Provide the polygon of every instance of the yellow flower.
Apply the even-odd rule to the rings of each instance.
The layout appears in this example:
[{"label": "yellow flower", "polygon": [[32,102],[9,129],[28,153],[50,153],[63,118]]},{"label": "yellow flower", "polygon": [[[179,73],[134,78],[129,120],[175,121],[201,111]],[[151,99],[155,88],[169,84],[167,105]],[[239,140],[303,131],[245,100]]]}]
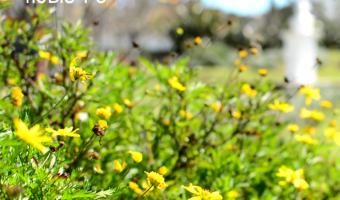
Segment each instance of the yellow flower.
[{"label": "yellow flower", "polygon": [[45,131],[52,133],[52,137],[61,136],[66,137],[64,136],[75,137],[80,137],[80,135],[75,133],[80,129],[78,128],[74,130],[73,129],[72,125],[71,127],[67,128],[67,127],[63,129],[58,129],[58,131],[56,131],[50,128],[45,128]]},{"label": "yellow flower", "polygon": [[304,94],[306,95],[306,99],[305,101],[306,105],[310,105],[312,101],[312,99],[319,100],[321,99],[320,90],[318,89],[313,89],[313,87],[311,86],[303,86],[305,87],[301,87],[300,91],[299,89],[299,94]]},{"label": "yellow flower", "polygon": [[330,128],[326,128],[324,131],[324,134],[328,140],[334,140],[337,145],[340,145],[340,133],[337,128],[333,127],[328,127]]},{"label": "yellow flower", "polygon": [[49,59],[50,59],[51,54],[49,52],[43,51],[39,50],[41,51],[38,51],[38,53],[40,57],[48,60]]},{"label": "yellow flower", "polygon": [[85,52],[80,52],[76,54],[76,57],[81,58],[86,58],[87,57],[87,53]]},{"label": "yellow flower", "polygon": [[104,120],[98,120],[98,122],[97,122],[100,128],[104,130],[109,127],[108,126],[108,125],[106,121]]},{"label": "yellow flower", "polygon": [[51,56],[50,61],[54,64],[59,64],[59,60],[58,57],[54,56]]},{"label": "yellow flower", "polygon": [[321,101],[320,104],[321,107],[328,108],[332,108],[333,106],[333,104],[329,101]]},{"label": "yellow flower", "polygon": [[101,118],[103,119],[107,119],[110,118],[111,114],[111,113],[110,109],[104,108],[100,108],[96,110],[96,115]]},{"label": "yellow flower", "polygon": [[134,67],[130,67],[129,70],[131,75],[135,74],[136,72],[136,68]]},{"label": "yellow flower", "polygon": [[249,53],[245,50],[241,50],[239,51],[239,55],[241,58],[245,58],[248,54]]},{"label": "yellow flower", "polygon": [[239,66],[241,63],[240,59],[236,59],[234,62],[234,64],[235,66]]},{"label": "yellow flower", "polygon": [[179,27],[179,29],[178,27],[176,31],[178,35],[183,35],[184,31],[183,29]]},{"label": "yellow flower", "polygon": [[258,54],[258,50],[254,47],[252,47],[251,49],[250,47],[250,52],[254,55],[256,56]]},{"label": "yellow flower", "polygon": [[193,118],[193,114],[191,113],[186,113],[186,117],[189,119]]},{"label": "yellow flower", "polygon": [[210,192],[209,190],[205,190],[198,186],[194,186],[190,183],[188,187],[182,186],[184,189],[193,194],[198,195],[187,200],[222,200],[223,198],[219,193],[218,191],[214,192]]},{"label": "yellow flower", "polygon": [[335,120],[331,120],[330,123],[331,126],[333,127],[337,127],[337,121]]},{"label": "yellow flower", "polygon": [[185,117],[186,116],[186,112],[184,110],[180,110],[179,113],[182,117]]},{"label": "yellow flower", "polygon": [[126,104],[129,108],[130,106],[130,108],[134,106],[134,103],[129,100],[130,99],[125,98],[124,100],[124,104]]},{"label": "yellow flower", "polygon": [[140,163],[142,161],[143,157],[142,153],[141,153],[137,151],[128,151],[128,154],[129,152],[132,156],[132,158],[135,162]]},{"label": "yellow flower", "polygon": [[129,187],[134,190],[139,188],[138,184],[134,182],[130,181],[129,183]]},{"label": "yellow flower", "polygon": [[159,190],[164,189],[167,187],[167,183],[166,185],[165,180],[163,176],[157,173],[152,171],[153,172],[146,172],[145,170],[145,174],[147,175],[147,182],[149,187],[153,186],[157,186],[158,191]]},{"label": "yellow flower", "polygon": [[293,132],[297,132],[299,130],[299,126],[296,124],[290,124],[289,126],[288,124],[288,129],[287,127],[288,131]]},{"label": "yellow flower", "polygon": [[261,76],[266,76],[267,74],[267,70],[265,69],[259,69],[258,72]]},{"label": "yellow flower", "polygon": [[202,41],[201,37],[196,37],[194,42],[195,44],[195,45],[199,46],[200,45]]},{"label": "yellow flower", "polygon": [[78,56],[71,61],[69,69],[69,74],[72,81],[74,82],[79,79],[81,79],[82,84],[85,86],[85,80],[87,79],[89,80],[93,78],[94,74],[90,74],[86,72],[86,71],[81,68],[77,67],[75,67],[75,63],[78,58],[79,60]]},{"label": "yellow flower", "polygon": [[162,175],[166,175],[164,174],[168,173],[169,169],[167,167],[163,166],[159,169],[159,173]]},{"label": "yellow flower", "polygon": [[128,163],[124,162],[121,164],[120,163],[118,160],[114,160],[114,167],[116,171],[120,173],[121,172],[126,168],[127,164]]},{"label": "yellow flower", "polygon": [[246,65],[243,65],[239,67],[239,72],[245,72],[247,69]]},{"label": "yellow flower", "polygon": [[179,84],[178,79],[175,75],[173,78],[169,79],[168,78],[168,83],[174,88],[181,91],[185,91],[186,90],[186,86],[185,88],[180,82]]},{"label": "yellow flower", "polygon": [[231,191],[227,193],[227,197],[231,198],[235,198],[238,197],[238,192],[234,190],[231,190]]},{"label": "yellow flower", "polygon": [[155,87],[156,90],[160,90],[160,85],[158,84],[156,84]]},{"label": "yellow flower", "polygon": [[300,117],[303,118],[312,118],[317,121],[323,121],[325,117],[324,113],[321,112],[316,110],[312,110],[310,111],[305,108],[302,108],[301,110]]},{"label": "yellow flower", "polygon": [[316,128],[311,126],[306,126],[303,128],[303,132],[308,134],[311,135],[315,133],[316,132]]},{"label": "yellow flower", "polygon": [[119,113],[123,112],[123,110],[122,106],[117,103],[114,104],[114,109],[119,115]]},{"label": "yellow flower", "polygon": [[14,124],[17,130],[16,133],[16,135],[39,150],[43,153],[45,154],[48,150],[48,148],[42,145],[41,142],[51,142],[52,140],[52,138],[47,136],[41,136],[42,131],[39,131],[39,127],[40,127],[38,124],[33,126],[31,129],[28,129],[27,125],[21,120],[17,118],[14,119]]},{"label": "yellow flower", "polygon": [[106,172],[102,170],[100,165],[96,165],[95,169],[94,167],[95,172],[100,173],[98,174],[103,174]]},{"label": "yellow flower", "polygon": [[298,141],[303,143],[316,145],[317,144],[317,140],[314,140],[309,134],[299,135],[295,134],[297,135],[294,135],[295,139]]},{"label": "yellow flower", "polygon": [[221,102],[215,102],[211,104],[212,108],[216,111],[214,112],[222,112],[224,109],[222,105],[221,106]]},{"label": "yellow flower", "polygon": [[242,115],[241,112],[237,111],[233,111],[232,113],[232,117],[233,116],[238,119],[240,119]]},{"label": "yellow flower", "polygon": [[11,95],[10,96],[12,100],[12,104],[15,106],[21,106],[22,104],[22,98],[24,97],[24,93],[23,95],[21,88],[17,87],[14,87],[11,92]]},{"label": "yellow flower", "polygon": [[285,177],[286,179],[285,181],[281,181],[280,180],[279,185],[284,185],[287,183],[291,183],[297,188],[301,190],[301,189],[305,189],[309,188],[309,186],[307,182],[302,178],[304,172],[303,169],[299,169],[295,171],[284,166],[281,166],[279,169],[279,173],[276,174],[276,176],[281,177]]},{"label": "yellow flower", "polygon": [[284,102],[286,101],[282,101],[281,104],[277,99],[276,101],[275,99],[274,104],[270,104],[267,106],[271,109],[275,110],[279,110],[283,112],[288,113],[293,111],[295,107],[290,105],[287,103]]},{"label": "yellow flower", "polygon": [[7,78],[7,83],[11,85],[15,85],[16,81],[17,80],[13,78],[9,78],[8,80]]},{"label": "yellow flower", "polygon": [[163,119],[162,121],[165,126],[169,126],[170,125],[170,121],[168,120]]},{"label": "yellow flower", "polygon": [[256,90],[253,90],[249,84],[243,84],[241,90],[243,92],[249,97],[252,98],[255,96],[256,96],[257,92]]}]

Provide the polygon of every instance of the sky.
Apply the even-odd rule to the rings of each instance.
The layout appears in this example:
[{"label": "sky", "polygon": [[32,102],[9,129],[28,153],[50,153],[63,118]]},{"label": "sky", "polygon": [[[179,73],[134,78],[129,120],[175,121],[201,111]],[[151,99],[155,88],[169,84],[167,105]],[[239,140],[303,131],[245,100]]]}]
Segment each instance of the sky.
[{"label": "sky", "polygon": [[275,5],[278,7],[283,7],[287,5],[291,2],[295,2],[297,0],[202,0],[203,3],[208,7],[221,9],[229,13],[231,13],[243,16],[255,16],[263,14],[269,10],[271,5],[271,2],[274,1]]}]

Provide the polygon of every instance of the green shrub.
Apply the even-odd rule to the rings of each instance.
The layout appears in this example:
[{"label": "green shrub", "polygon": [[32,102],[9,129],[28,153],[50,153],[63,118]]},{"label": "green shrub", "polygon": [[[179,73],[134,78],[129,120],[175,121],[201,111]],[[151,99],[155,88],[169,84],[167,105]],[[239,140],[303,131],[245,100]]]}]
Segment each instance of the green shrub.
[{"label": "green shrub", "polygon": [[[115,60],[115,54],[93,51],[94,45],[80,23],[73,26],[65,21],[61,32],[45,27],[54,20],[50,16],[54,10],[45,11],[43,5],[31,11],[32,23],[7,19],[1,23],[0,52],[1,87],[0,162],[0,198],[7,199],[90,199],[187,199],[199,194],[204,199],[216,200],[221,198],[228,199],[328,199],[339,194],[338,168],[339,160],[330,154],[333,147],[324,136],[312,134],[320,121],[332,122],[325,132],[327,138],[339,143],[339,134],[334,116],[328,111],[327,117],[321,112],[302,109],[301,117],[306,118],[301,126],[312,126],[302,129],[285,119],[283,114],[294,111],[294,107],[284,102],[290,99],[290,95],[276,90],[276,86],[266,79],[266,71],[262,70],[251,85],[238,80],[245,68],[238,69],[256,49],[246,49],[239,52],[239,60],[232,74],[226,76],[224,85],[196,81],[197,71],[189,60],[170,57],[167,65],[153,63],[146,59],[139,58],[136,66],[131,66]],[[315,100],[320,100],[319,90],[302,86],[300,93]],[[16,52],[14,44],[18,37],[26,49],[20,53]],[[48,61],[48,72],[42,73],[38,70],[37,65]],[[39,41],[49,35],[44,47],[48,48],[42,51]],[[333,107],[327,102],[322,102],[323,107]],[[0,2],[2,7],[7,2]]]}]

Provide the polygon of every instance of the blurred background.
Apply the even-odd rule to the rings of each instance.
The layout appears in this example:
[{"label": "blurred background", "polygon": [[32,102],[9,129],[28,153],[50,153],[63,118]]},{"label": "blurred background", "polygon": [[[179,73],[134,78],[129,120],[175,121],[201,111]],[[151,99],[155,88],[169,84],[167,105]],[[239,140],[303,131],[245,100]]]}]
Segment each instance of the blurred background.
[{"label": "blurred background", "polygon": [[[340,79],[340,25],[339,21],[340,17],[340,1],[336,0],[198,0],[107,0],[102,5],[95,0],[91,0],[87,3],[83,0],[76,0],[71,4],[63,3],[51,4],[47,6],[56,8],[56,17],[68,20],[72,23],[82,22],[84,26],[92,31],[91,35],[98,45],[96,49],[104,51],[117,51],[122,57],[129,54],[130,60],[134,60],[136,56],[140,54],[152,59],[161,61],[169,56],[170,52],[175,51],[180,56],[188,56],[192,58],[195,65],[201,67],[199,78],[218,81],[227,75],[232,66],[237,55],[237,49],[255,46],[258,50],[258,56],[249,57],[246,62],[248,70],[242,77],[246,80],[253,78],[259,68],[268,69],[268,78],[281,83],[286,75],[292,80],[307,74],[298,84],[317,84],[329,88],[336,87]],[[5,12],[11,18],[25,19],[29,16],[25,11],[25,6],[38,6],[38,4],[21,0],[14,0],[14,6]],[[200,47],[196,48],[194,52],[188,51],[185,42],[192,42],[196,36],[202,37],[203,41]],[[140,46],[139,52],[131,53],[132,41],[136,41]],[[315,68],[316,58],[320,58],[322,65]],[[50,25],[61,29],[60,22],[56,22]],[[178,27],[183,30],[182,36],[177,33]],[[307,71],[312,73],[303,73]]]}]

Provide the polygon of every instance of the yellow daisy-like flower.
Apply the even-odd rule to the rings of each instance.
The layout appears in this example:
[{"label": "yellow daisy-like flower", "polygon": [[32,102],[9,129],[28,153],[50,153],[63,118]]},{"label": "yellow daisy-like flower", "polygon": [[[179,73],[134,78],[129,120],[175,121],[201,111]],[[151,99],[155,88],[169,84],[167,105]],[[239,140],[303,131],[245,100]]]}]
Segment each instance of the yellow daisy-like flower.
[{"label": "yellow daisy-like flower", "polygon": [[106,130],[104,129],[108,128],[108,125],[106,121],[104,120],[98,120],[98,124],[101,129]]},{"label": "yellow daisy-like flower", "polygon": [[186,112],[184,110],[180,110],[179,112],[180,116],[185,117],[186,117]]},{"label": "yellow daisy-like flower", "polygon": [[169,126],[170,125],[170,121],[168,120],[163,119],[162,121],[165,126]]},{"label": "yellow daisy-like flower", "polygon": [[297,132],[299,130],[299,126],[296,124],[290,124],[289,126],[288,124],[288,129],[287,127],[288,131],[293,132]]},{"label": "yellow daisy-like flower", "polygon": [[128,163],[124,162],[121,164],[120,163],[118,160],[114,160],[114,167],[116,171],[120,173],[121,172],[126,168],[127,164]]},{"label": "yellow daisy-like flower", "polygon": [[40,126],[38,124],[33,126],[31,129],[28,129],[27,125],[21,120],[17,118],[14,119],[14,124],[17,130],[16,133],[16,135],[39,150],[43,153],[45,154],[48,150],[48,148],[42,145],[41,142],[51,142],[52,140],[52,138],[47,136],[41,136],[42,131],[39,131]]},{"label": "yellow daisy-like flower", "polygon": [[306,95],[306,99],[305,101],[306,105],[310,105],[312,101],[312,99],[319,100],[321,99],[320,90],[318,89],[313,89],[313,87],[311,86],[303,86],[305,87],[301,87],[300,91],[299,89],[299,94],[304,94]]},{"label": "yellow daisy-like flower", "polygon": [[155,90],[160,90],[160,85],[158,84],[155,85]]},{"label": "yellow daisy-like flower", "polygon": [[330,128],[326,128],[324,131],[324,134],[328,140],[334,140],[337,145],[340,145],[340,133],[337,128],[333,127],[328,127]]},{"label": "yellow daisy-like flower", "polygon": [[331,126],[333,127],[337,127],[337,121],[335,120],[331,120],[330,123]]},{"label": "yellow daisy-like flower", "polygon": [[312,136],[308,134],[300,135],[296,135],[298,134],[294,135],[294,138],[298,141],[303,143],[316,145],[317,144],[317,140],[315,140],[311,137]]},{"label": "yellow daisy-like flower", "polygon": [[76,138],[80,137],[80,135],[75,133],[80,129],[78,128],[74,130],[73,131],[73,127],[69,127],[68,129],[67,127],[63,129],[58,129],[58,131],[55,130],[50,128],[45,128],[45,131],[52,133],[52,137],[61,136],[66,137],[64,136],[74,137],[78,137]]},{"label": "yellow daisy-like flower", "polygon": [[123,112],[123,110],[122,106],[117,103],[114,104],[114,109],[119,115],[119,113]]},{"label": "yellow daisy-like flower", "polygon": [[134,103],[129,100],[130,99],[125,98],[124,100],[124,104],[131,108],[134,106]]},{"label": "yellow daisy-like flower", "polygon": [[303,132],[308,134],[311,135],[315,133],[316,132],[316,128],[311,126],[306,126],[303,128]]},{"label": "yellow daisy-like flower", "polygon": [[137,151],[128,151],[128,153],[129,153],[132,155],[132,159],[136,162],[138,163],[142,161],[143,157],[142,153],[141,153]]},{"label": "yellow daisy-like flower", "polygon": [[7,78],[7,83],[10,85],[15,85],[16,81],[17,80],[13,78],[9,78],[8,80]]},{"label": "yellow daisy-like flower", "polygon": [[96,115],[101,118],[106,119],[110,118],[111,114],[111,113],[110,109],[104,108],[100,108],[96,110]]},{"label": "yellow daisy-like flower", "polygon": [[236,59],[234,62],[234,64],[235,66],[239,66],[241,63],[240,59]]},{"label": "yellow daisy-like flower", "polygon": [[21,88],[17,87],[14,87],[11,92],[11,95],[10,96],[12,100],[12,104],[15,106],[21,106],[22,104],[22,98],[24,97],[24,93],[23,95]]},{"label": "yellow daisy-like flower", "polygon": [[189,119],[193,118],[193,114],[191,113],[186,113],[186,117]]},{"label": "yellow daisy-like flower", "polygon": [[238,192],[234,190],[231,190],[231,191],[227,193],[227,197],[230,198],[234,198],[238,197]]},{"label": "yellow daisy-like flower", "polygon": [[280,180],[279,185],[284,185],[288,183],[292,183],[296,188],[300,189],[300,190],[309,188],[309,186],[307,182],[302,178],[304,172],[303,169],[299,169],[295,171],[284,166],[281,166],[279,169],[279,173],[275,174],[277,175],[275,176],[287,178],[286,179],[285,181],[281,181]]},{"label": "yellow daisy-like flower", "polygon": [[179,29],[178,27],[176,31],[178,35],[183,35],[184,31],[183,29],[179,27]]},{"label": "yellow daisy-like flower", "polygon": [[51,54],[48,52],[40,50],[39,52],[38,50],[38,53],[40,57],[48,60],[49,59],[50,59]]},{"label": "yellow daisy-like flower", "polygon": [[320,106],[326,108],[332,108],[333,106],[332,102],[324,100],[325,101],[321,101],[320,104]]},{"label": "yellow daisy-like flower", "polygon": [[186,90],[186,86],[185,88],[180,82],[179,84],[178,79],[175,75],[173,78],[169,79],[168,78],[168,83],[174,88],[180,91],[184,91]]},{"label": "yellow daisy-like flower", "polygon": [[222,105],[221,106],[221,102],[215,102],[211,104],[212,108],[216,111],[214,112],[222,112],[224,109]]},{"label": "yellow daisy-like flower", "polygon": [[158,190],[161,190],[166,188],[167,187],[167,183],[166,185],[165,180],[163,176],[155,172],[151,171],[152,172],[146,172],[145,170],[145,174],[147,175],[147,182],[149,187],[153,186],[157,187]]},{"label": "yellow daisy-like flower", "polygon": [[253,90],[249,84],[243,84],[241,88],[241,91],[245,93],[248,97],[253,98],[255,95],[256,97],[257,91],[255,90]]},{"label": "yellow daisy-like flower", "polygon": [[258,52],[258,51],[255,47],[251,47],[253,48],[250,48],[250,52],[254,55],[257,56]]},{"label": "yellow daisy-like flower", "polygon": [[300,117],[303,118],[311,118],[317,121],[323,121],[325,117],[324,113],[321,112],[316,110],[310,110],[312,111],[305,109],[307,108],[302,108],[301,110]]},{"label": "yellow daisy-like flower", "polygon": [[267,74],[267,70],[265,69],[259,69],[258,72],[261,76],[266,76]]},{"label": "yellow daisy-like flower", "polygon": [[279,110],[283,112],[288,113],[293,111],[295,107],[290,105],[284,101],[283,101],[280,103],[277,99],[276,101],[275,99],[274,104],[269,104],[268,107],[273,110]]},{"label": "yellow daisy-like flower", "polygon": [[249,53],[245,50],[241,50],[239,51],[239,55],[241,58],[245,58],[248,54]]},{"label": "yellow daisy-like flower", "polygon": [[232,116],[238,119],[240,119],[242,116],[241,112],[237,111],[232,111]]},{"label": "yellow daisy-like flower", "polygon": [[76,54],[76,57],[81,58],[86,58],[87,57],[87,53],[85,52],[80,52]]},{"label": "yellow daisy-like flower", "polygon": [[187,200],[222,200],[223,198],[219,193],[218,191],[214,192],[210,192],[209,190],[205,190],[198,186],[194,186],[190,183],[188,187],[182,186],[184,189],[193,194],[198,196],[193,197]]},{"label": "yellow daisy-like flower", "polygon": [[129,186],[133,191],[134,189],[134,193],[135,192],[138,194],[142,194],[142,191],[139,187],[137,183],[130,181],[129,184]]},{"label": "yellow daisy-like flower", "polygon": [[196,37],[194,42],[195,44],[195,45],[199,46],[202,42],[202,41],[201,37]]},{"label": "yellow daisy-like flower", "polygon": [[129,183],[129,187],[134,190],[135,189],[139,188],[138,184],[134,182],[130,181]]},{"label": "yellow daisy-like flower", "polygon": [[242,65],[238,68],[239,70],[239,72],[245,72],[247,69],[246,65]]},{"label": "yellow daisy-like flower", "polygon": [[93,78],[94,74],[87,73],[86,71],[81,68],[77,67],[75,67],[75,63],[78,58],[79,60],[78,56],[71,61],[69,69],[69,74],[72,81],[74,82],[79,79],[81,79],[82,84],[85,86],[85,80],[89,80]]},{"label": "yellow daisy-like flower", "polygon": [[51,62],[51,63],[55,64],[59,64],[59,60],[57,56],[51,56],[50,60]]},{"label": "yellow daisy-like flower", "polygon": [[169,169],[167,167],[163,166],[159,169],[159,173],[162,175],[166,175],[164,174],[168,173]]}]

